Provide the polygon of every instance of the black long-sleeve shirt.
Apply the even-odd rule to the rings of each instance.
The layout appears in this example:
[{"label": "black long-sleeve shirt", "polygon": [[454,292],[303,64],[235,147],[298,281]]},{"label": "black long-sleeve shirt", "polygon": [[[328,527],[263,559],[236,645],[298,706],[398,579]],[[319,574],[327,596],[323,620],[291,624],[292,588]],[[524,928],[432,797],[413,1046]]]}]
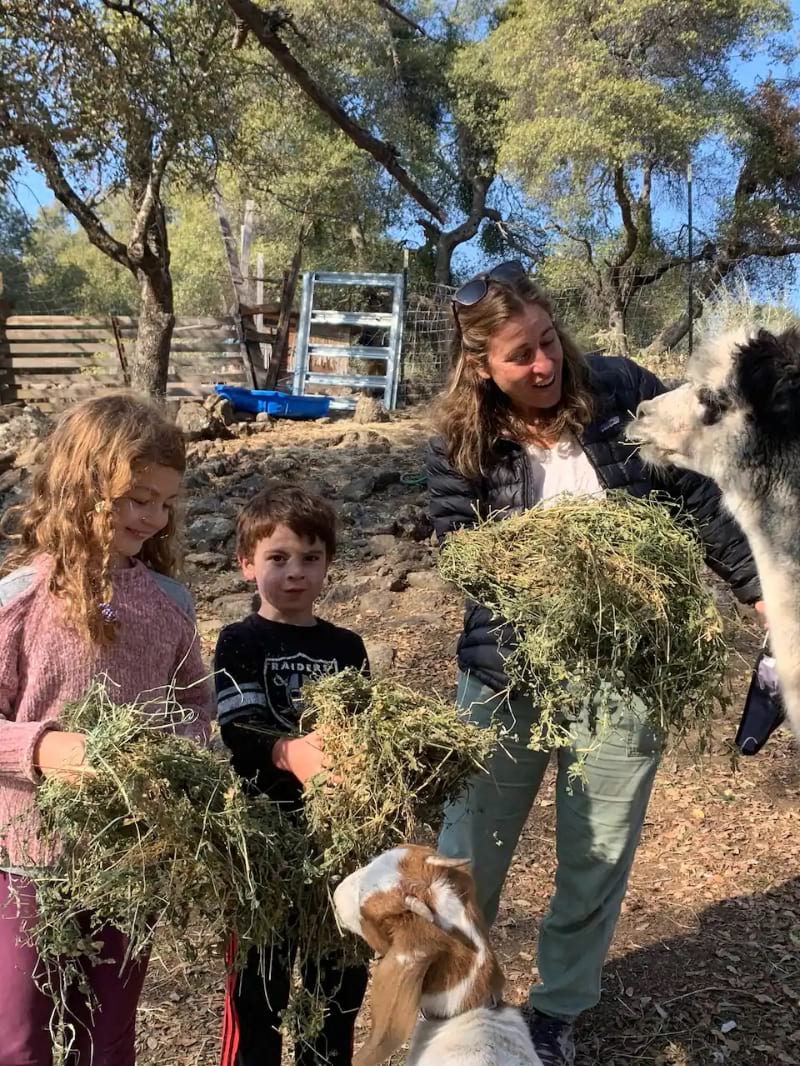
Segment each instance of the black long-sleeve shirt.
[{"label": "black long-sleeve shirt", "polygon": [[292,774],[278,769],[272,762],[272,749],[279,736],[295,732],[302,712],[301,690],[305,682],[352,667],[368,671],[367,653],[362,639],[358,634],[320,619],[312,626],[299,626],[271,621],[257,614],[252,614],[242,621],[225,627],[220,634],[215,653],[215,677],[219,723],[223,741],[232,753],[232,764],[237,773],[248,781],[251,788],[295,808],[299,806],[302,790],[300,784]]}]

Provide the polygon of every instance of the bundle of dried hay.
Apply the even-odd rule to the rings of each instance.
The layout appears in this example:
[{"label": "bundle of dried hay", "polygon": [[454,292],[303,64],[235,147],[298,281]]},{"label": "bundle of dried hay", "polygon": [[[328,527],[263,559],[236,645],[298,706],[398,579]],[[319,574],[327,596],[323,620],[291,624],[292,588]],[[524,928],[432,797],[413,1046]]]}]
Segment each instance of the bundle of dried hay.
[{"label": "bundle of dried hay", "polygon": [[[330,901],[337,881],[388,847],[411,839],[439,822],[444,804],[460,792],[469,776],[481,767],[497,737],[463,722],[454,706],[386,680],[371,682],[352,669],[305,687],[303,731],[317,727],[324,733],[330,771],[307,786],[304,816],[285,815],[269,798],[248,796],[224,757],[171,733],[180,709],[157,715],[140,707],[114,705],[103,685],[95,684],[83,700],[64,709],[63,726],[87,734],[88,771],[78,784],[51,778],[37,792],[44,842],[56,853],[52,866],[36,877],[40,918],[31,934],[47,968],[45,977],[57,1005],[55,1066],[63,1064],[70,1037],[65,991],[82,976],[76,958],[98,949],[80,928],[79,917],[91,912],[93,930],[110,922],[128,935],[132,959],[149,948],[155,927],[173,939],[179,956],[193,953],[197,944],[222,945],[232,933],[238,944],[237,966],[252,946],[262,949],[266,968],[271,946],[291,941],[301,958],[320,960],[338,955],[343,965],[356,959],[356,938],[341,938]],[[312,1039],[321,1026],[324,1002],[321,989],[306,992],[296,986],[283,1024],[296,1040]]]},{"label": "bundle of dried hay", "polygon": [[517,642],[507,651],[506,668],[512,689],[527,691],[541,712],[532,734],[531,747],[546,748],[572,744],[570,722],[587,713],[599,739],[610,726],[620,699],[629,702],[635,696],[644,703],[651,724],[672,740],[692,738],[693,746],[704,747],[715,702],[721,702],[727,658],[722,621],[703,575],[703,555],[694,533],[657,499],[639,500],[625,493],[611,493],[604,500],[569,496],[506,519],[486,522],[450,535],[442,551],[439,568],[446,579],[514,627]]},{"label": "bundle of dried hay", "polygon": [[253,944],[266,945],[283,925],[292,902],[294,859],[305,840],[268,799],[246,797],[226,758],[172,732],[182,713],[176,705],[159,714],[135,705],[114,705],[104,684],[95,683],[83,699],[64,708],[61,720],[65,728],[87,734],[87,770],[76,783],[49,777],[36,792],[43,842],[55,858],[36,878],[39,919],[30,933],[43,961],[42,981],[57,1005],[54,1016],[55,1064],[64,1061],[72,1036],[66,1005],[68,989],[83,982],[78,957],[97,954],[99,946],[80,924],[89,913],[93,932],[110,923],[130,937],[129,957],[135,959],[149,950],[156,925],[174,940],[179,955],[194,957],[198,943],[210,948],[224,944],[231,933],[237,937],[240,959]]}]

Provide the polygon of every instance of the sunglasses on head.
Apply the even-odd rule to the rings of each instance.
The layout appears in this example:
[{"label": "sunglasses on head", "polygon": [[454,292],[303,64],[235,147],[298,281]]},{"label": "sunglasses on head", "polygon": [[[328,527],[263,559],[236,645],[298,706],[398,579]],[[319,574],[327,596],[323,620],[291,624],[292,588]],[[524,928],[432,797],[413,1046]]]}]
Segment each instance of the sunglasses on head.
[{"label": "sunglasses on head", "polygon": [[457,316],[457,307],[471,307],[477,304],[487,295],[489,288],[489,283],[493,281],[501,284],[510,285],[527,275],[521,262],[517,260],[503,262],[489,271],[480,273],[465,283],[457,289],[452,298],[452,302]]}]

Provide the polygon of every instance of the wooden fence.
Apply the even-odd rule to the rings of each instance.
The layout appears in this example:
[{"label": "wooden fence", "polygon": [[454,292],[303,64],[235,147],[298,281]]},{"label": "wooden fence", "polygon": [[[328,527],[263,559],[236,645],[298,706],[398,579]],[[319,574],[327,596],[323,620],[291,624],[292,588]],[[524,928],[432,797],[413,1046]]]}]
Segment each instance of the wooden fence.
[{"label": "wooden fence", "polygon": [[[53,410],[108,388],[121,388],[127,383],[127,367],[134,346],[137,326],[135,318],[122,316],[77,317],[73,316],[0,316],[0,402],[25,401]],[[210,393],[215,383],[247,385],[239,338],[234,317],[179,317],[176,321],[171,347],[168,381],[168,399],[201,399]],[[243,336],[251,342],[250,351],[263,349],[261,364],[256,368],[260,376],[265,373],[278,319],[278,308],[265,308],[263,332],[255,333],[245,324]],[[352,329],[345,325],[316,325],[312,339],[317,345],[332,345],[332,353],[353,342]],[[291,389],[294,343],[296,336],[296,315],[292,313],[288,327],[288,355],[277,387]],[[319,349],[312,368],[318,371],[345,372],[347,360]]]},{"label": "wooden fence", "polygon": [[[128,361],[135,342],[136,320],[130,317],[12,316],[0,320],[0,399],[4,402],[20,400],[52,407],[93,394],[104,387],[122,387],[128,380]],[[243,366],[237,334],[233,318],[179,318],[176,322],[171,348],[168,389],[169,397],[203,397],[216,382],[244,384]]]}]

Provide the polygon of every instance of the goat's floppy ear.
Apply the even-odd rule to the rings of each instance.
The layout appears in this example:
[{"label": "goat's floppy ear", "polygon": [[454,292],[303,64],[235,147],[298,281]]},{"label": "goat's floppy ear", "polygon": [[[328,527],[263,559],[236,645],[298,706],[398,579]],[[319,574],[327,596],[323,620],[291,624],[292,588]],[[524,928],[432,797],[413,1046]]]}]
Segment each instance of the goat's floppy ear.
[{"label": "goat's floppy ear", "polygon": [[353,1058],[353,1066],[376,1066],[390,1057],[410,1036],[415,1026],[420,1007],[424,981],[430,967],[448,947],[449,938],[425,916],[419,915],[416,907],[401,919],[393,935],[390,948],[374,971],[371,994],[372,1029],[367,1040]]}]

